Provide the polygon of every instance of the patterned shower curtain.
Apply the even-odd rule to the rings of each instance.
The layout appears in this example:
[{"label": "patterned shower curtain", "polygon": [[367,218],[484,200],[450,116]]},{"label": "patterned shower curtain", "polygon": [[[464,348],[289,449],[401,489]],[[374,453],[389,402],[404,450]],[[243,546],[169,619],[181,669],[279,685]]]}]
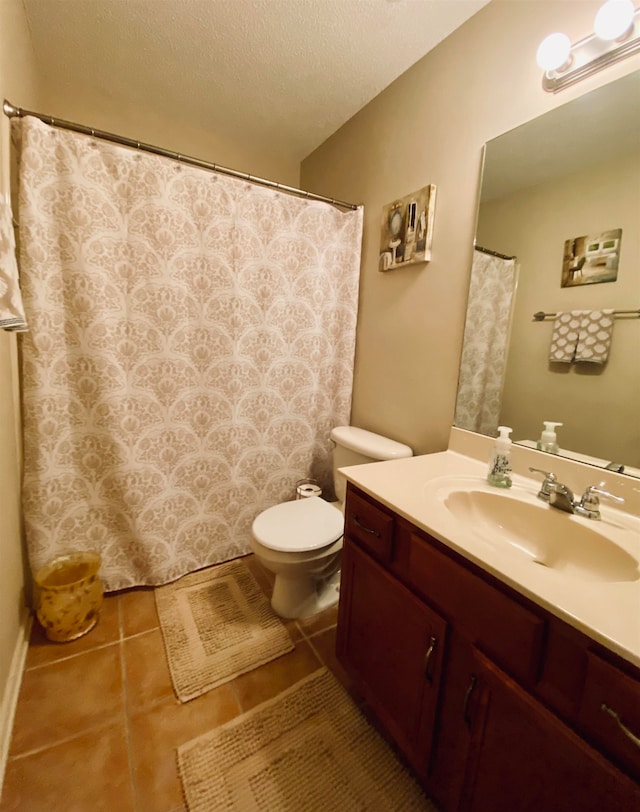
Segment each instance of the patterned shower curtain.
[{"label": "patterned shower curtain", "polygon": [[21,282],[30,329],[22,343],[22,368],[25,469],[23,501],[30,561],[33,570],[67,549],[95,549],[103,556],[102,576],[107,589],[169,582],[185,573],[247,553],[252,520],[263,508],[294,497],[296,480],[310,476],[330,485],[330,428],[349,421],[350,413],[363,211],[350,212],[51,127],[33,118],[19,121]]},{"label": "patterned shower curtain", "polygon": [[501,402],[507,359],[508,344],[512,307],[516,286],[516,272],[515,259],[505,259],[474,250],[466,321],[464,335],[455,418],[455,426],[496,437],[499,423]]}]

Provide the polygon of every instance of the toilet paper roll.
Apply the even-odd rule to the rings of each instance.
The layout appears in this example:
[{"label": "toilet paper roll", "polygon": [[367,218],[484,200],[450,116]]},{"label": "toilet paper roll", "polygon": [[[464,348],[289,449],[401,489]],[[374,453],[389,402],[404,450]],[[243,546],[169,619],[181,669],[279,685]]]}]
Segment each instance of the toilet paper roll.
[{"label": "toilet paper roll", "polygon": [[307,498],[313,496],[322,496],[322,490],[316,481],[311,479],[304,479],[306,480],[301,480],[296,483],[296,499]]}]

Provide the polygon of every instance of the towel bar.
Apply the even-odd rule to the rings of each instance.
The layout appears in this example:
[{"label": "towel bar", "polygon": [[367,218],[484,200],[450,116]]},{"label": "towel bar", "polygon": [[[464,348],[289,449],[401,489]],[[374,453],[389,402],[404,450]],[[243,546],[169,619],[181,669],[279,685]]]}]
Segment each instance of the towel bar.
[{"label": "towel bar", "polygon": [[[547,312],[539,311],[533,314],[534,320],[538,321],[542,321],[546,318],[556,317],[558,313],[552,312]],[[613,310],[613,316],[626,315],[630,315],[640,317],[640,309],[636,310]]]}]

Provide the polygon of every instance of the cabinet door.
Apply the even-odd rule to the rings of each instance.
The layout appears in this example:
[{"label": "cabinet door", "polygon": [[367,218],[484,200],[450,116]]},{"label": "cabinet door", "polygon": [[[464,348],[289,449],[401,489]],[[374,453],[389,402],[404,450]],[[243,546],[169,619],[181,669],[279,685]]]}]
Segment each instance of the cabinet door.
[{"label": "cabinet door", "polygon": [[471,738],[463,792],[460,808],[477,812],[613,812],[640,810],[640,786],[623,774],[483,656],[476,651],[476,684],[467,709],[471,728]]},{"label": "cabinet door", "polygon": [[624,673],[610,663],[604,660],[593,651],[589,651],[587,672],[578,721],[581,726],[593,743],[600,747],[628,770],[630,774],[640,781],[640,681]]},{"label": "cabinet door", "polygon": [[346,538],[343,551],[340,605],[337,638],[338,657],[377,717],[420,775],[424,775],[428,767],[441,671],[446,623],[396,580],[352,541]]}]

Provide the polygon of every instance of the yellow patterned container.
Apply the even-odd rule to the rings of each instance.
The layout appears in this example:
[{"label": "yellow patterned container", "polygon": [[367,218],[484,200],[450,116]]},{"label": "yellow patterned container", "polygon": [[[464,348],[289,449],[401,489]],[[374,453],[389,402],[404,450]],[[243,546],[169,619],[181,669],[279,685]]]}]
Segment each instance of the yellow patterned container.
[{"label": "yellow patterned container", "polygon": [[63,553],[35,573],[34,579],[37,586],[36,603],[38,619],[42,625],[48,639],[57,642],[67,642],[80,637],[90,631],[97,623],[103,597],[103,587],[98,574],[102,559],[99,554],[91,551]]}]

